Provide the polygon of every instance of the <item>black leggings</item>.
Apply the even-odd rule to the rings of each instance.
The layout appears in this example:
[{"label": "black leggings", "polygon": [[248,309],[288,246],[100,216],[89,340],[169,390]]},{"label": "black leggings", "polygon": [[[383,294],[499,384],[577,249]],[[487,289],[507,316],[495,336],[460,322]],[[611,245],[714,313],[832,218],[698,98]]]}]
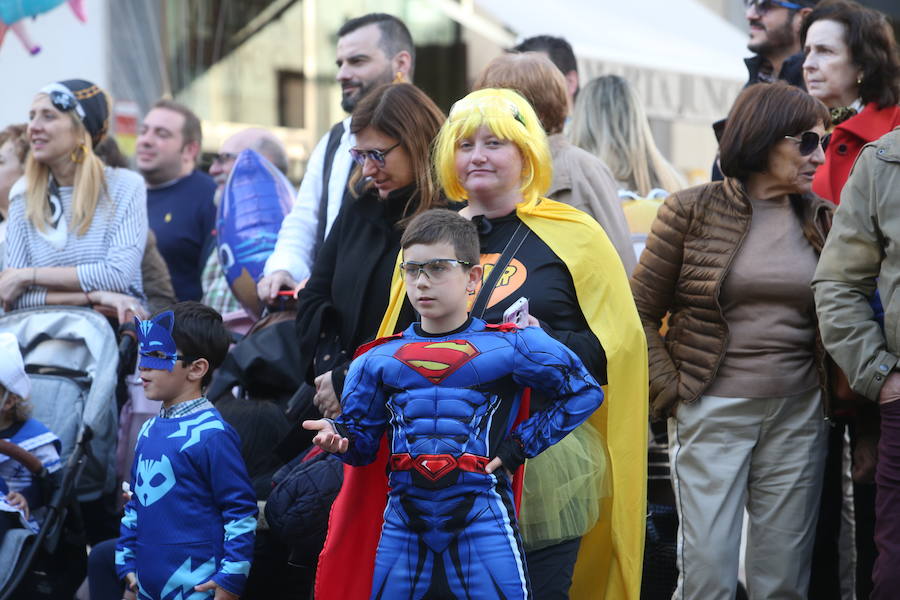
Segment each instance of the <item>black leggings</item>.
[{"label": "black leggings", "polygon": [[580,546],[581,538],[576,538],[557,544],[535,550],[526,550],[526,561],[534,598],[542,600],[567,600],[572,582],[574,568]]}]

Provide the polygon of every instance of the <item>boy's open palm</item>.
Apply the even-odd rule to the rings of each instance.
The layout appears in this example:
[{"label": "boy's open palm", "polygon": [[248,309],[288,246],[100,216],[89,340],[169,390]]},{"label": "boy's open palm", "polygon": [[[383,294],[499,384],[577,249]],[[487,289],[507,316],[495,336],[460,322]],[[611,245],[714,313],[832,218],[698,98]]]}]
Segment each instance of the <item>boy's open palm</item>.
[{"label": "boy's open palm", "polygon": [[307,420],[302,423],[302,427],[305,429],[318,432],[313,439],[313,443],[324,450],[331,453],[344,453],[348,450],[349,444],[349,439],[341,436],[337,433],[332,424],[327,419],[321,419],[317,420]]},{"label": "boy's open palm", "polygon": [[228,591],[211,580],[194,587],[195,591],[200,592],[215,590],[214,600],[238,600],[239,596]]}]

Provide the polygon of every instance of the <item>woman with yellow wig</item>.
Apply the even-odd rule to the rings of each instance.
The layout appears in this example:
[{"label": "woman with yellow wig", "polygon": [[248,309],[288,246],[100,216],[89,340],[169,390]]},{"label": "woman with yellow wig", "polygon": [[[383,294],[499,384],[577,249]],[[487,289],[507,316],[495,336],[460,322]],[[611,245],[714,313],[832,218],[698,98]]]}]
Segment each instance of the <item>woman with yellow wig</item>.
[{"label": "woman with yellow wig", "polygon": [[[488,88],[474,92],[455,104],[436,139],[434,160],[437,176],[448,198],[469,202],[460,213],[478,223],[486,278],[472,296],[471,314],[491,322],[502,322],[505,311],[522,297],[528,300],[531,325],[538,325],[571,348],[600,382],[607,382],[605,404],[583,425],[550,451],[527,463],[520,521],[535,598],[600,598],[627,600],[639,598],[644,526],[647,423],[647,343],[630,293],[628,278],[612,244],[595,220],[574,208],[542,197],[553,178],[547,138],[532,107],[514,91]],[[371,484],[347,478],[335,507],[317,581],[317,598],[360,598],[346,581],[322,580],[323,564],[332,559],[330,549],[349,543],[358,551],[363,539],[377,543],[377,536],[359,531],[360,513],[355,514],[355,524],[335,519],[343,509],[354,510],[351,494],[376,495]],[[396,276],[380,335],[392,333],[404,299],[402,280]],[[384,477],[383,465],[372,467],[372,476]],[[532,406],[540,406],[541,398],[532,398]]]},{"label": "woman with yellow wig", "polygon": [[[577,554],[582,553],[592,565],[586,579],[577,576],[573,594],[585,597],[637,598],[642,550],[646,425],[646,352],[624,269],[610,240],[591,217],[566,205],[543,198],[553,178],[548,140],[532,107],[515,91],[488,88],[474,92],[455,104],[436,141],[435,164],[438,178],[448,198],[469,202],[462,214],[475,221],[481,234],[482,262],[487,274],[499,263],[503,271],[493,280],[485,275],[486,294],[477,289],[472,310],[490,322],[501,322],[505,311],[520,298],[527,298],[532,321],[575,351],[599,380],[608,382],[609,401],[600,412],[557,446],[527,464],[520,521],[532,585],[537,598],[567,598]],[[604,576],[598,569],[605,554],[611,568]],[[597,540],[581,538],[597,529]],[[510,258],[505,268],[500,260],[505,252]]]}]

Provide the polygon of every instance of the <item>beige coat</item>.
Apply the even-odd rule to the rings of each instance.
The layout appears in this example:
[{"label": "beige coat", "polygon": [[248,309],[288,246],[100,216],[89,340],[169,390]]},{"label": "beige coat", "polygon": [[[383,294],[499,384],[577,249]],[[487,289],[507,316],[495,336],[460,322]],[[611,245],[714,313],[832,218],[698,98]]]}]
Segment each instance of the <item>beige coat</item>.
[{"label": "beige coat", "polygon": [[553,178],[547,196],[552,199],[572,206],[592,216],[606,233],[620,257],[627,274],[631,274],[637,262],[628,225],[618,195],[618,187],[610,170],[602,160],[584,150],[573,145],[561,134],[554,134],[548,137],[553,165]]},{"label": "beige coat", "polygon": [[[876,402],[886,377],[896,368],[900,354],[900,127],[863,148],[841,193],[841,203],[835,214],[831,231],[822,253],[813,284],[821,334],[826,347],[837,364],[846,374],[853,390]],[[869,300],[878,288],[884,309],[884,329],[875,321]]]}]

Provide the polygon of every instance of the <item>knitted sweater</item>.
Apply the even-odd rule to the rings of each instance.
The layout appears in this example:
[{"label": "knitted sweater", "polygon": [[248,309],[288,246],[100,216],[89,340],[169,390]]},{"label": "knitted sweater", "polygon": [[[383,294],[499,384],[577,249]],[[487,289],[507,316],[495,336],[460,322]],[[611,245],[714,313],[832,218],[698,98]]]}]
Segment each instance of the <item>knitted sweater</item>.
[{"label": "knitted sweater", "polygon": [[132,470],[133,495],[125,508],[115,555],[117,573],[121,577],[132,571],[139,581],[141,599],[164,600],[192,596],[193,587],[211,579],[226,590],[239,595],[243,592],[252,558],[256,525],[257,504],[240,452],[238,435],[214,408],[182,417],[169,419],[157,417],[147,421],[139,433]]},{"label": "knitted sweater", "polygon": [[[60,249],[53,246],[26,217],[25,180],[21,178],[10,191],[9,223],[6,235],[5,268],[19,268],[69,266],[76,267],[78,280],[83,291],[106,290],[143,297],[140,266],[146,244],[147,228],[146,193],[145,184],[140,176],[128,170],[108,167],[104,169],[107,193],[99,202],[87,232],[81,236],[71,222],[73,191],[71,186],[59,187],[59,196],[67,232],[64,246]],[[32,285],[18,300],[17,308],[45,305],[46,288]]]}]

